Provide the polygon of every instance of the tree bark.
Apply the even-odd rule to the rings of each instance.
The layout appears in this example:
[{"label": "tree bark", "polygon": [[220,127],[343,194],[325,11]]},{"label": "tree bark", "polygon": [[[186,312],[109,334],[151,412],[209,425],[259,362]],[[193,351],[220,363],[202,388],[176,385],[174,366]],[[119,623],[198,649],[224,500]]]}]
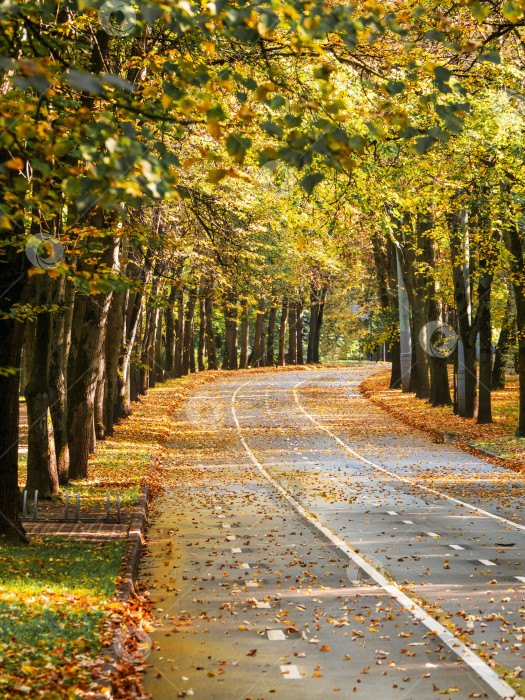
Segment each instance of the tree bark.
[{"label": "tree bark", "polygon": [[175,321],[174,308],[176,300],[176,286],[172,283],[170,290],[170,294],[168,298],[168,305],[166,311],[166,372],[170,378],[171,377],[175,376]]},{"label": "tree bark", "polygon": [[508,358],[512,349],[516,343],[516,320],[511,308],[511,298],[509,293],[504,317],[496,349],[493,368],[492,372],[491,383],[492,390],[505,390],[505,376],[506,366]]},{"label": "tree bark", "polygon": [[50,343],[49,381],[49,395],[50,413],[53,429],[55,452],[59,484],[67,484],[69,477],[69,451],[66,426],[67,398],[67,362],[71,333],[71,324],[74,301],[74,285],[62,277],[51,281],[52,289],[51,302],[59,307],[52,317],[52,329]]},{"label": "tree bark", "polygon": [[296,311],[296,324],[297,340],[296,344],[297,348],[297,364],[302,365],[304,364],[303,335],[303,319],[304,299],[304,295],[301,289],[297,304]]},{"label": "tree bark", "polygon": [[263,333],[265,308],[264,299],[261,297],[258,302],[255,331],[254,342],[250,359],[250,365],[253,367],[259,367],[264,365],[264,340]]},{"label": "tree bark", "polygon": [[289,323],[288,346],[288,364],[293,365],[297,365],[297,302],[294,301],[289,303]]},{"label": "tree bark", "polygon": [[191,371],[191,354],[194,353],[194,314],[197,297],[197,289],[193,288],[189,290],[186,306],[184,325],[183,358],[182,367],[182,374],[186,375]]},{"label": "tree bark", "polygon": [[287,320],[288,310],[288,302],[286,298],[284,298],[282,304],[279,332],[279,341],[278,364],[280,366],[285,366],[285,353],[286,331]]},{"label": "tree bark", "polygon": [[206,284],[205,306],[206,328],[206,346],[208,362],[208,369],[214,370],[218,370],[216,348],[213,327],[213,304],[211,283]]},{"label": "tree bark", "polygon": [[240,368],[245,370],[248,366],[248,356],[249,334],[248,300],[244,299],[242,301],[241,325],[240,338],[241,343],[240,356]]},{"label": "tree bark", "polygon": [[105,382],[104,421],[106,435],[114,435],[115,408],[118,382],[119,360],[122,348],[122,342],[124,318],[125,309],[123,292],[114,292],[108,317],[107,331],[105,342],[105,361],[106,365]]},{"label": "tree bark", "polygon": [[224,308],[225,328],[225,347],[223,369],[236,370],[238,367],[238,361],[237,352],[238,348],[237,339],[237,327],[238,323],[237,318],[237,297],[234,292],[230,290],[226,296]]},{"label": "tree bark", "polygon": [[[48,498],[59,492],[58,477],[55,454],[51,454],[47,419],[49,407],[48,370],[51,320],[49,311],[42,311],[37,315],[33,351],[31,355],[31,365],[27,384],[24,391],[26,399],[28,426],[27,489],[29,495],[38,490],[39,498]],[[30,281],[34,284],[36,305],[43,306],[48,302],[49,278],[46,274]]]},{"label": "tree bark", "polygon": [[203,280],[201,280],[199,295],[199,331],[197,361],[198,371],[204,371],[205,369],[206,330],[205,300],[204,296],[205,292]]},{"label": "tree bark", "polygon": [[[93,423],[95,391],[98,374],[98,362],[104,345],[106,324],[113,293],[109,292],[105,294],[88,295],[85,299],[85,309],[80,337],[76,353],[72,380],[69,386],[67,421],[67,428],[70,453],[70,478],[86,478],[87,472],[90,440]],[[108,237],[102,260],[114,266],[119,244],[116,239]]]},{"label": "tree bark", "polygon": [[267,348],[266,363],[269,367],[274,365],[274,346],[275,324],[277,307],[275,298],[273,298],[271,306],[269,310],[268,317],[267,340]]},{"label": "tree bark", "polygon": [[184,340],[184,292],[181,286],[176,289],[176,306],[177,310],[176,327],[175,352],[175,377],[181,377],[183,368]]}]

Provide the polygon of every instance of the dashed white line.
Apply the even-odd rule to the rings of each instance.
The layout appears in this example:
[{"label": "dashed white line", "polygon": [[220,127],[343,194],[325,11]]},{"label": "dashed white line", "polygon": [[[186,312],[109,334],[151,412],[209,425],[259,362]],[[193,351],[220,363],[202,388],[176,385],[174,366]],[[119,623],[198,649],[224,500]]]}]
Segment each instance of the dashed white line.
[{"label": "dashed white line", "polygon": [[269,603],[265,601],[259,602],[258,600],[256,603],[256,607],[259,609],[270,609],[271,607]]},{"label": "dashed white line", "polygon": [[294,680],[302,678],[297,667],[294,665],[280,665],[280,669],[284,679]]},{"label": "dashed white line", "polygon": [[231,528],[231,525],[228,523],[222,523],[222,527],[226,529]]},{"label": "dashed white line", "polygon": [[464,547],[463,547],[459,545],[454,544],[450,544],[449,547],[455,550],[464,550]]},{"label": "dashed white line", "polygon": [[276,630],[267,630],[267,635],[269,640],[272,641],[279,641],[286,640],[287,638],[283,631],[279,629],[274,629]]},{"label": "dashed white line", "polygon": [[235,554],[237,553],[241,553],[242,551],[242,549],[240,548],[234,547],[236,548],[231,548],[231,553]]},{"label": "dashed white line", "polygon": [[403,520],[402,522],[405,524],[409,525],[414,524],[414,522],[410,520]]},{"label": "dashed white line", "polygon": [[387,514],[391,515],[394,516],[392,515],[397,515],[397,512],[395,511],[387,511]]},{"label": "dashed white line", "polygon": [[516,576],[515,578],[521,582],[525,584],[525,577],[523,576]]},{"label": "dashed white line", "polygon": [[226,537],[226,540],[231,541],[233,541],[237,539],[238,538],[234,535],[231,535]]},{"label": "dashed white line", "polygon": [[433,538],[440,538],[440,535],[434,532],[428,531],[426,534]]},{"label": "dashed white line", "polygon": [[[434,633],[489,686],[502,698],[520,698],[516,691],[501,678],[497,673],[439,622],[428,614],[423,608],[387,579],[365,559],[311,514],[295,499],[265,470],[248,445],[242,433],[235,409],[235,402],[238,392],[255,379],[238,386],[231,396],[231,411],[239,438],[248,456],[256,468],[293,507],[301,516],[322,533],[351,560],[356,564],[417,620]],[[339,438],[322,426],[319,427],[331,435],[348,450],[354,454]],[[497,516],[492,516],[501,521],[511,522]],[[444,496],[453,501],[464,504],[456,499]],[[421,487],[427,490],[440,494],[427,487]],[[374,464],[359,456],[364,461],[374,466]],[[302,407],[298,404],[302,411],[309,417]],[[396,474],[387,472],[398,478]],[[403,477],[405,481],[412,481]],[[380,468],[384,472],[388,471]]]},{"label": "dashed white line", "polygon": [[478,559],[478,561],[482,564],[486,566],[496,566],[496,563],[486,559]]},{"label": "dashed white line", "polygon": [[513,521],[507,519],[468,503],[455,498],[433,488],[424,485],[414,480],[387,469],[367,459],[351,448],[330,430],[321,424],[306,411],[300,403],[297,396],[297,388],[304,383],[311,381],[307,379],[295,385],[293,392],[295,402],[302,413],[315,425],[335,440],[340,446],[359,460],[386,474],[399,480],[410,484],[415,487],[434,494],[478,513],[496,520],[510,527],[513,527],[519,530],[525,530],[525,525],[521,525]]},{"label": "dashed white line", "polygon": [[251,568],[249,564],[245,562],[243,562],[239,564],[239,568],[245,569],[249,569]]}]

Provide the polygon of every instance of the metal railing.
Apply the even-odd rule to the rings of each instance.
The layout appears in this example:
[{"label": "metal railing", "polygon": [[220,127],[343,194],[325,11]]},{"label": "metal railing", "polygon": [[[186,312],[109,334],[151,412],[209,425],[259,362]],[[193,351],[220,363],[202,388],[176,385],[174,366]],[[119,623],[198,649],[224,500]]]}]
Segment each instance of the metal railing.
[{"label": "metal railing", "polygon": [[28,493],[26,488],[23,493],[22,521],[45,522],[92,522],[112,522],[121,523],[121,497],[118,491],[116,495],[116,514],[113,518],[111,515],[111,492],[107,490],[105,517],[81,517],[80,510],[80,493],[72,494],[74,497],[74,514],[72,518],[70,515],[70,493],[68,490],[65,495],[64,514],[64,518],[53,518],[39,517],[38,510],[38,490],[34,490],[33,511],[31,518],[28,513]]}]

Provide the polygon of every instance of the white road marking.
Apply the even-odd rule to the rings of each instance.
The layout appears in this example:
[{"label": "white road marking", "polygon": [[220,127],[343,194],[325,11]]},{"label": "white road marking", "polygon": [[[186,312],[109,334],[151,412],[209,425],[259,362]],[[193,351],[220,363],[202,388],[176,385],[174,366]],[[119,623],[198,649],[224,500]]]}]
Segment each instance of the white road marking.
[{"label": "white road marking", "polygon": [[[434,633],[462,660],[475,672],[502,698],[510,698],[521,699],[514,689],[498,676],[498,674],[439,622],[432,617],[410,597],[400,590],[398,586],[389,582],[380,572],[371,565],[342,539],[336,535],[312,515],[297,501],[268,473],[257,459],[247,443],[242,433],[235,409],[235,401],[238,393],[242,388],[256,380],[251,380],[239,386],[233,393],[231,399],[231,411],[239,438],[248,456],[256,468],[295,509],[302,516],[312,525],[321,532],[350,559],[356,564],[417,620]],[[331,435],[347,449],[353,453],[339,438],[326,429],[320,426],[324,430]],[[380,470],[398,477],[399,476],[380,467]],[[453,502],[464,503],[450,497],[444,496]],[[426,490],[441,494],[427,487],[420,487]],[[511,523],[500,517],[490,515],[500,520]],[[305,415],[309,415],[298,404]],[[411,480],[401,477],[405,480],[415,484]],[[359,456],[364,461],[369,461]],[[521,525],[518,529],[524,529]]]},{"label": "white road marking", "polygon": [[231,535],[226,537],[226,540],[231,541],[233,541],[237,539],[238,538],[234,535]]},{"label": "white road marking", "polygon": [[280,668],[282,674],[285,679],[293,680],[302,678],[299,671],[295,665],[281,665]]},{"label": "white road marking", "polygon": [[300,403],[297,397],[297,387],[312,380],[305,380],[295,385],[292,391],[295,402],[302,413],[315,425],[329,435],[348,452],[361,461],[388,475],[443,498],[474,511],[484,516],[490,517],[511,527],[514,527],[519,530],[525,530],[525,525],[521,525],[513,521],[507,519],[468,503],[455,498],[437,490],[423,485],[414,480],[387,469],[367,459],[352,449],[330,430],[321,424],[306,411]]},{"label": "white road marking", "polygon": [[220,514],[216,517],[220,518],[224,518],[227,517],[223,514]]},{"label": "white road marking", "polygon": [[452,545],[447,545],[451,548],[455,550],[464,550],[464,547],[454,544],[450,544]]},{"label": "white road marking", "polygon": [[242,551],[242,549],[240,548],[234,547],[236,548],[231,548],[231,553],[235,554],[237,553],[241,553]]},{"label": "white road marking", "polygon": [[243,562],[239,564],[239,568],[246,569],[250,569],[250,565],[248,563],[244,562]]},{"label": "white road marking", "polygon": [[256,607],[259,609],[270,609],[271,607],[269,603],[265,601],[261,602],[256,602]]},{"label": "white road marking", "polygon": [[440,538],[440,535],[436,533],[428,531],[426,534],[433,538]]},{"label": "white road marking", "polygon": [[405,524],[414,524],[414,522],[410,520],[403,520],[402,522]]},{"label": "white road marking", "polygon": [[287,638],[283,631],[278,629],[274,630],[267,630],[267,635],[269,640],[272,641],[279,641],[286,640]]},{"label": "white road marking", "polygon": [[247,581],[246,584],[247,587],[258,587],[258,582],[254,580],[250,580],[252,581]]},{"label": "white road marking", "polygon": [[520,582],[525,583],[525,577],[523,576],[516,576],[515,578],[520,581]]},{"label": "white road marking", "polygon": [[222,509],[222,507],[220,506],[216,506],[213,508],[217,511],[221,511]]},{"label": "white road marking", "polygon": [[486,559],[478,559],[478,561],[482,564],[486,566],[496,566],[496,563]]},{"label": "white road marking", "polygon": [[229,523],[228,523],[222,523],[222,527],[227,529],[232,527],[231,526]]},{"label": "white road marking", "polygon": [[392,515],[397,515],[397,512],[395,511],[387,511],[387,514]]}]

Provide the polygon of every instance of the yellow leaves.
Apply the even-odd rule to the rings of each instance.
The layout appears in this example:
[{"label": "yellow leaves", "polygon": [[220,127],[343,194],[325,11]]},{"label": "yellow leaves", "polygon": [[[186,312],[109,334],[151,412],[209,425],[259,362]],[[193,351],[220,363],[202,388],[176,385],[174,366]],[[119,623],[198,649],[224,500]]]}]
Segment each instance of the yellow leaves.
[{"label": "yellow leaves", "polygon": [[331,650],[330,646],[326,645],[322,645],[319,650],[322,652],[327,652],[331,651]]},{"label": "yellow leaves", "polygon": [[9,169],[16,170],[22,170],[24,166],[24,162],[21,158],[17,157],[14,158],[4,163],[5,167]]},{"label": "yellow leaves", "polygon": [[237,112],[236,116],[243,121],[247,122],[251,122],[258,114],[252,110],[249,106],[243,105]]},{"label": "yellow leaves", "polygon": [[216,185],[223,179],[226,177],[231,177],[237,179],[241,179],[249,182],[249,178],[241,174],[232,168],[226,169],[220,169],[213,169],[209,171],[208,176],[208,181]]},{"label": "yellow leaves", "polygon": [[161,98],[161,102],[164,109],[167,110],[174,102],[174,101],[171,97],[166,94],[163,94]]},{"label": "yellow leaves", "polygon": [[222,130],[220,125],[218,121],[212,120],[208,120],[206,124],[208,132],[214,139],[219,140],[221,136]]}]

